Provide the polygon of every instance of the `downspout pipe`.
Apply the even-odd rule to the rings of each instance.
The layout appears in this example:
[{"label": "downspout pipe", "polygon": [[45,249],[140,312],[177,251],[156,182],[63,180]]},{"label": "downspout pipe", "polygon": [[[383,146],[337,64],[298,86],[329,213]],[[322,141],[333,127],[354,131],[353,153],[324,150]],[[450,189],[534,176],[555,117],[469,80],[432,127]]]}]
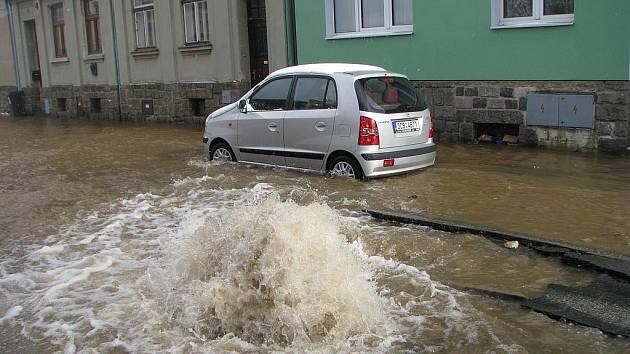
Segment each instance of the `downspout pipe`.
[{"label": "downspout pipe", "polygon": [[7,10],[9,25],[10,38],[11,42],[12,53],[14,68],[16,84],[17,89],[20,90],[23,88],[20,76],[19,66],[17,54],[17,44],[15,36],[14,24],[13,19],[13,12],[11,2],[10,0],[5,0],[5,6]]},{"label": "downspout pipe", "polygon": [[120,73],[119,56],[118,51],[118,43],[116,29],[116,20],[114,4],[113,0],[110,0],[109,3],[110,3],[111,25],[113,39],[115,68],[117,89],[118,108],[119,120],[123,120],[122,97],[122,93]]},{"label": "downspout pipe", "polygon": [[298,65],[297,53],[296,36],[295,8],[295,0],[284,0],[285,18],[286,28],[287,58],[287,62],[288,66],[293,66]]}]

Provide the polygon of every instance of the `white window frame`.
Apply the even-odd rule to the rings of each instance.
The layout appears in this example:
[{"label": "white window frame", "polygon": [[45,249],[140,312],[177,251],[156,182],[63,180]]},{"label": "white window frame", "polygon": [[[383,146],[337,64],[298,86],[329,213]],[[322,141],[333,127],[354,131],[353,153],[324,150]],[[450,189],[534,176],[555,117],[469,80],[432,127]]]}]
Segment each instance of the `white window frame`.
[{"label": "white window frame", "polygon": [[[191,45],[210,42],[209,23],[209,6],[206,0],[196,0],[194,1],[182,1],[182,11],[184,22],[184,40],[186,45]],[[195,32],[194,35],[195,41],[188,41],[188,26],[185,8],[187,4],[193,4],[193,12]],[[206,33],[207,39],[199,39],[200,28],[199,27],[199,17],[200,15],[199,4],[203,2],[207,3],[206,4],[206,25],[207,23]]]},{"label": "white window frame", "polygon": [[[149,4],[144,4],[136,6],[135,1],[132,0],[133,16],[135,32],[134,34],[136,41],[136,49],[148,49],[157,48],[157,35],[155,23],[156,22],[155,1],[154,1]],[[152,46],[147,46],[148,30],[147,14],[149,11],[153,11],[153,40],[154,42]],[[144,44],[140,47],[139,39],[137,35],[138,31],[138,25],[137,16],[140,15],[143,17],[144,31]]]},{"label": "white window frame", "polygon": [[[363,28],[362,23],[361,9],[362,0],[354,0],[355,14],[355,32],[335,33],[335,26],[334,0],[326,0],[325,6],[326,8],[326,39],[339,39],[348,38],[371,37],[402,35],[408,35],[413,34],[414,29],[414,25],[393,25],[393,0],[384,0],[384,27]],[[412,10],[414,5],[412,0]]]},{"label": "white window frame", "polygon": [[533,16],[528,17],[504,18],[504,0],[492,0],[492,18],[491,29],[518,28],[536,27],[555,26],[560,26],[573,25],[575,22],[575,14],[549,15],[544,15],[544,0],[532,0],[533,2],[532,12]]}]

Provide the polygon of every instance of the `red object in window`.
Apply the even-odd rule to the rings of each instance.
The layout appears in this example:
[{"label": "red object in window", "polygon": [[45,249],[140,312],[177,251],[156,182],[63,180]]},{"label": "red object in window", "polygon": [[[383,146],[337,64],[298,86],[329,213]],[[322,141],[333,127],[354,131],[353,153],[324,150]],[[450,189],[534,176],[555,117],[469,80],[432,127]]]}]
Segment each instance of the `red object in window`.
[{"label": "red object in window", "polygon": [[375,120],[367,117],[361,116],[360,121],[359,133],[358,144],[361,146],[379,145],[379,133],[377,124]]},{"label": "red object in window", "polygon": [[395,79],[393,78],[384,78],[383,80],[386,82],[391,84],[395,82]]},{"label": "red object in window", "polygon": [[383,97],[383,99],[384,103],[389,104],[394,104],[399,102],[398,91],[398,89],[394,87],[388,87],[385,91]]},{"label": "red object in window", "polygon": [[432,114],[430,114],[429,125],[430,129],[429,130],[429,138],[432,139],[434,134],[433,123]]},{"label": "red object in window", "polygon": [[389,160],[384,160],[383,163],[383,167],[393,167],[395,163],[395,160],[393,159],[387,159]]}]

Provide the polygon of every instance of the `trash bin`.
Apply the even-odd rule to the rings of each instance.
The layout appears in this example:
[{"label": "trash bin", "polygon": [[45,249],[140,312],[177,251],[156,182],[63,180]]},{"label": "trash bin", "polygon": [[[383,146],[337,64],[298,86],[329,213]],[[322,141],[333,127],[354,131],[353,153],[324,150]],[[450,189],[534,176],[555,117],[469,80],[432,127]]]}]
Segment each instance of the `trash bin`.
[{"label": "trash bin", "polygon": [[25,107],[25,98],[24,91],[14,91],[9,93],[8,98],[9,98],[9,102],[10,114],[13,116],[21,116],[26,114]]}]

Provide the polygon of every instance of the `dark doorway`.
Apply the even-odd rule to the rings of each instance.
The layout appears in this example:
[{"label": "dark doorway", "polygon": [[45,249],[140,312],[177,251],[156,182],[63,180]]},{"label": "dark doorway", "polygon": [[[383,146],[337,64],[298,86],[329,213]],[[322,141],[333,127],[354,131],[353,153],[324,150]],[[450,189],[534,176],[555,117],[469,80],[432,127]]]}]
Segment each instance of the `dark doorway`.
[{"label": "dark doorway", "polygon": [[247,0],[248,25],[250,60],[250,69],[252,85],[255,85],[264,79],[269,73],[269,66],[267,37],[266,14],[265,0]]},{"label": "dark doorway", "polygon": [[31,75],[31,79],[33,84],[37,83],[37,85],[41,86],[41,77],[39,56],[35,20],[28,20],[24,22],[24,26],[26,43],[27,59],[28,70]]}]

